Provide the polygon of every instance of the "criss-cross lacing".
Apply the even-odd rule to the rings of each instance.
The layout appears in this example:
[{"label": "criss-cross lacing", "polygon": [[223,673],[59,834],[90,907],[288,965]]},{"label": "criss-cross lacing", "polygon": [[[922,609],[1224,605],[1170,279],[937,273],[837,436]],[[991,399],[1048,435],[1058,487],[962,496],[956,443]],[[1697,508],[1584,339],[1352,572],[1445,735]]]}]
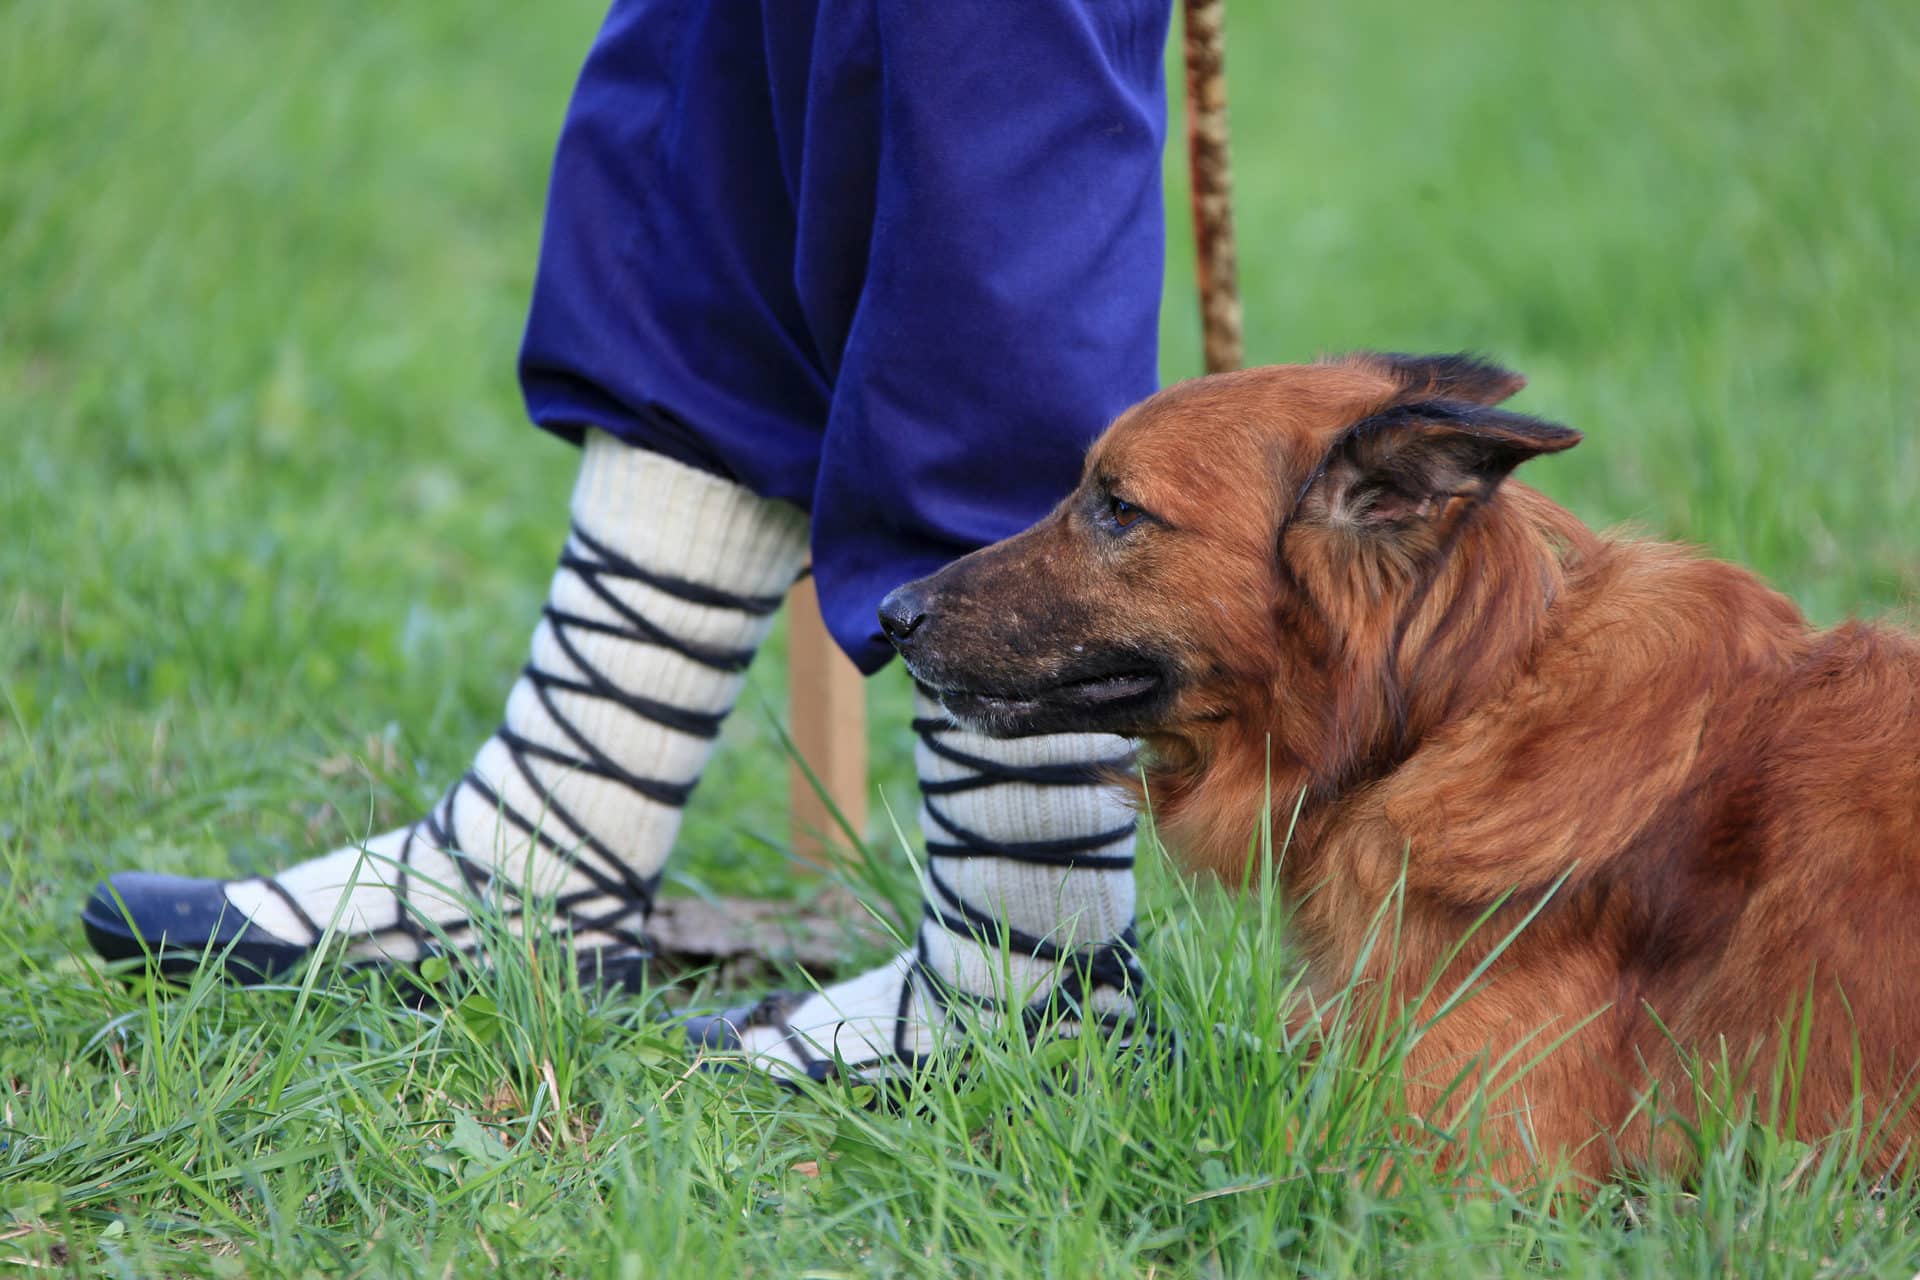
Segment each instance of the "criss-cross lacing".
[{"label": "criss-cross lacing", "polygon": [[[834,1045],[794,1023],[794,1015],[813,998],[809,993],[778,992],[747,1008],[702,1021],[694,1037],[710,1047],[736,1047],[755,1028],[776,1032],[794,1071],[820,1082],[844,1068],[862,1072],[911,1073],[926,1067],[932,1055],[917,1048],[923,1023],[1011,1017],[1015,1012],[1005,997],[961,985],[942,972],[931,945],[942,932],[989,959],[1020,957],[1057,969],[1040,994],[1017,1010],[1020,1025],[1030,1036],[1071,1023],[1131,1035],[1139,1024],[1133,999],[1145,988],[1132,921],[1092,944],[1071,941],[1077,922],[1063,917],[1059,931],[1044,936],[1015,926],[996,905],[971,902],[953,883],[956,868],[969,859],[996,858],[1062,873],[1132,871],[1133,820],[1072,831],[1037,833],[1033,839],[995,838],[955,818],[950,798],[1015,783],[1038,788],[1108,787],[1133,766],[1131,750],[1082,761],[1020,763],[963,750],[947,739],[961,734],[944,715],[922,715],[911,726],[927,752],[961,771],[954,777],[920,779],[927,852],[922,919],[913,948],[892,962],[899,978],[891,1009],[892,1041],[883,1059],[844,1060]],[[1089,998],[1102,990],[1111,996],[1103,1012]],[[1005,754],[1019,753],[1017,741]]]},{"label": "criss-cross lacing", "polygon": [[[426,817],[409,829],[396,859],[398,876],[394,926],[418,944],[427,942],[423,928],[407,905],[406,882],[416,838],[423,832],[435,849],[460,853],[449,829],[452,809],[464,787],[511,826],[589,879],[591,885],[552,898],[552,909],[574,934],[599,933],[644,952],[645,937],[625,923],[652,913],[660,874],[642,875],[552,793],[530,762],[532,758],[605,780],[662,805],[684,807],[698,779],[662,779],[639,775],[621,766],[583,732],[553,696],[555,690],[611,703],[673,731],[708,740],[717,736],[725,714],[680,708],[623,688],[587,657],[570,633],[587,631],[671,651],[718,673],[743,672],[752,660],[754,649],[703,646],[677,638],[643,616],[606,586],[607,579],[634,581],[686,602],[762,618],[778,609],[782,597],[739,595],[639,566],[588,534],[576,521],[559,563],[622,620],[613,624],[559,608],[550,601],[541,610],[555,642],[580,674],[577,678],[546,670],[530,660],[521,671],[553,724],[574,747],[566,751],[531,739],[503,724],[494,732],[529,788],[541,797],[544,810],[537,820],[509,802],[471,767]],[[518,900],[521,889],[471,857],[457,856],[455,862],[476,898],[497,887]],[[616,906],[602,914],[580,915],[577,909],[598,899],[612,899]],[[571,848],[554,832],[554,820],[572,840]]]},{"label": "criss-cross lacing", "polygon": [[523,669],[506,702],[499,728],[482,743],[469,768],[419,820],[257,878],[214,880],[125,872],[100,887],[82,915],[103,956],[138,955],[156,937],[176,968],[191,967],[208,943],[231,944],[251,974],[282,974],[311,953],[325,928],[338,927],[346,961],[385,964],[479,949],[472,904],[485,899],[511,929],[533,936],[569,930],[584,967],[606,981],[608,957],[618,961],[622,982],[638,977],[646,948],[643,931],[687,801],[771,618],[806,557],[806,517],[796,506],[757,496],[737,483],[587,429],[567,538]]},{"label": "criss-cross lacing", "polygon": [[[540,802],[539,812],[530,814],[470,766],[424,817],[405,828],[393,857],[394,912],[392,922],[373,936],[395,931],[411,942],[416,953],[428,953],[472,930],[469,919],[425,923],[408,897],[416,852],[424,846],[447,854],[475,901],[492,895],[507,919],[521,919],[533,905],[515,878],[459,849],[452,818],[464,792],[540,851],[567,863],[572,876],[588,883],[537,901],[554,913],[556,927],[643,955],[648,947],[641,926],[654,907],[660,873],[642,874],[616,847],[611,833],[598,832],[556,796],[534,761],[557,767],[561,775],[590,775],[660,805],[681,808],[687,801],[698,779],[643,776],[623,766],[569,715],[557,693],[610,703],[663,728],[706,741],[716,738],[726,713],[675,706],[625,687],[591,659],[576,637],[586,632],[674,653],[720,675],[736,675],[751,663],[754,648],[704,645],[678,637],[642,614],[607,585],[611,581],[635,582],[681,601],[763,619],[780,607],[780,595],[741,595],[643,567],[591,535],[575,521],[559,563],[561,573],[572,575],[617,621],[590,617],[548,601],[541,612],[557,649],[575,669],[571,674],[550,670],[531,659],[520,673],[566,746],[534,740],[503,722],[494,733],[520,778]],[[256,878],[308,932],[307,946],[318,940],[325,925],[274,877]]]}]

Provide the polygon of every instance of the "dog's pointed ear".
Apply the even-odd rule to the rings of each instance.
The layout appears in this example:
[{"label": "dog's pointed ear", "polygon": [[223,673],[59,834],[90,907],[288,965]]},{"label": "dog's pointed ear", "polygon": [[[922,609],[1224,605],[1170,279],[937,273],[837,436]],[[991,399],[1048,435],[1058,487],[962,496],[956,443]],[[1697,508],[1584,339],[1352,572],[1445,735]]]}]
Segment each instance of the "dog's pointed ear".
[{"label": "dog's pointed ear", "polygon": [[1342,363],[1361,365],[1391,377],[1403,387],[1405,400],[1453,400],[1488,406],[1498,405],[1526,386],[1524,376],[1467,353],[1424,355],[1365,352],[1346,357]]},{"label": "dog's pointed ear", "polygon": [[1442,399],[1399,404],[1350,428],[1333,447],[1304,492],[1298,515],[1301,519],[1359,533],[1384,533],[1426,523],[1440,514],[1455,497],[1483,502],[1517,465],[1534,456],[1569,449],[1582,438],[1580,432],[1553,423],[1465,401]]}]

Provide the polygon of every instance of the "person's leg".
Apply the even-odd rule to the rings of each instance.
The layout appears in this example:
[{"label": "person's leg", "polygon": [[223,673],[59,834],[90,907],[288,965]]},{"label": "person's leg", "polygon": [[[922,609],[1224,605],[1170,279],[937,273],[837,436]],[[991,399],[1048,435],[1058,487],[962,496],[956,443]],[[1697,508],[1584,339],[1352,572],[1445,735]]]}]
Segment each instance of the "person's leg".
[{"label": "person's leg", "polygon": [[1113,779],[1131,766],[1129,744],[1108,735],[1051,735],[999,741],[958,729],[925,695],[917,695],[914,729],[922,801],[919,820],[927,838],[923,912],[914,947],[866,974],[814,993],[778,993],[757,1004],[694,1022],[689,1031],[704,1048],[742,1054],[774,1075],[822,1078],[842,1069],[873,1078],[910,1071],[936,1053],[957,1047],[955,1019],[992,1012],[1019,1017],[1028,1031],[1074,1034],[1087,1019],[1108,1030],[1128,1028],[1142,980],[1134,955],[1134,814]]},{"label": "person's leg", "polygon": [[[837,359],[832,408],[814,500],[814,571],[828,627],[865,671],[891,657],[874,612],[887,590],[1032,523],[1073,487],[1085,447],[1113,415],[1154,389],[1163,240],[1160,178],[1168,1],[932,6],[862,1],[814,38],[808,110],[782,130],[797,207],[797,278],[811,333]],[[822,1074],[839,1058],[872,1074],[906,1067],[947,1038],[946,1006],[984,1003],[1039,1010],[1052,994],[1090,1018],[1125,1019],[1132,1009],[1132,816],[1117,790],[1096,784],[1092,771],[1126,754],[1120,740],[1086,734],[996,742],[946,726],[938,708],[923,704],[917,720],[928,858],[925,917],[914,949],[872,972],[808,997],[781,996],[689,1025],[695,1044],[750,1055],[773,1072]],[[857,245],[845,242],[848,200],[867,213]],[[854,300],[839,284],[857,270]]]},{"label": "person's leg", "polygon": [[417,822],[269,875],[224,882],[121,873],[96,892],[84,917],[97,948],[110,955],[137,955],[141,939],[194,958],[207,940],[241,938],[235,958],[255,971],[279,972],[305,956],[330,923],[346,936],[348,958],[411,961],[442,940],[464,948],[474,900],[488,897],[512,913],[528,898],[553,899],[553,918],[521,927],[571,931],[582,954],[610,967],[645,952],[641,930],[688,798],[774,613],[805,556],[805,516],[790,504],[757,497],[737,484],[595,431],[587,438],[571,507],[572,525],[524,668],[507,699],[503,721],[440,801]]},{"label": "person's leg", "polygon": [[806,551],[806,519],[828,400],[826,378],[793,335],[792,230],[772,127],[758,15],[742,6],[621,0],[597,39],[570,105],[558,152],[520,372],[530,414],[539,425],[585,444],[569,534],[527,666],[508,697],[501,728],[481,746],[465,776],[419,821],[267,876],[229,882],[121,873],[98,890],[83,915],[96,949],[117,958],[165,943],[177,968],[192,965],[207,942],[230,943],[244,976],[290,967],[336,919],[354,957],[410,958],[441,935],[462,946],[474,897],[555,897],[555,916],[524,927],[573,930],[580,948],[637,956],[655,883],[717,729]]}]

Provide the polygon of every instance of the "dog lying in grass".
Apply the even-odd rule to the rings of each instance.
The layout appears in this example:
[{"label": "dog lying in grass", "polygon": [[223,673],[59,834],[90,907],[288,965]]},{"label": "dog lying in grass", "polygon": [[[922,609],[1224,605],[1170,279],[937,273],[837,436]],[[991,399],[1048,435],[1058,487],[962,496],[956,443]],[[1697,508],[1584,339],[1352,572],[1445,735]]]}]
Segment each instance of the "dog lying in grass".
[{"label": "dog lying in grass", "polygon": [[1409,1107],[1445,1127],[1463,1080],[1508,1087],[1476,1125],[1504,1177],[1557,1161],[1588,1179],[1649,1159],[1684,1173],[1697,1097],[1750,1098],[1787,1062],[1779,1123],[1808,1138],[1856,1124],[1870,1160],[1894,1162],[1914,1135],[1920,1022],[1920,641],[1860,622],[1821,632],[1751,573],[1671,545],[1601,536],[1508,474],[1521,462],[1577,444],[1577,431],[1495,407],[1524,385],[1519,376],[1469,358],[1360,355],[1322,364],[1251,369],[1177,384],[1127,411],[1091,449],[1079,488],[1039,525],[889,595],[881,617],[912,672],[961,722],[999,734],[1096,730],[1142,737],[1151,749],[1145,787],[1164,838],[1191,863],[1240,880],[1263,821],[1291,837],[1278,871],[1307,967],[1307,988],[1324,1000],[1349,988],[1380,1011],[1429,1015],[1471,978],[1474,991],[1413,1041],[1404,1065]]}]

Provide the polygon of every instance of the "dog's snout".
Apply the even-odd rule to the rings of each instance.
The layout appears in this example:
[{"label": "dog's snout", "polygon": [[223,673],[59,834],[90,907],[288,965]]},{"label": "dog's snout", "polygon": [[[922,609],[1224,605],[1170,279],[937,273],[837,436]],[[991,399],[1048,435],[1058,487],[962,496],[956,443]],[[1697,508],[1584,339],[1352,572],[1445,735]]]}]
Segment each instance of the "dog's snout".
[{"label": "dog's snout", "polygon": [[928,613],[926,598],[911,585],[894,589],[884,599],[879,608],[879,620],[883,632],[896,648],[901,648],[926,620]]}]

